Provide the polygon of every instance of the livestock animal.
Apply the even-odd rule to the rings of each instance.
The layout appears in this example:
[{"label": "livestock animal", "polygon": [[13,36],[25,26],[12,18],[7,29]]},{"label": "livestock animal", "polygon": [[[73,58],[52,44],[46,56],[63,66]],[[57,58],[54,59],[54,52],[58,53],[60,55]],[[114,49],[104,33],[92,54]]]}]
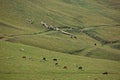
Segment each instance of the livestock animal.
[{"label": "livestock animal", "polygon": [[55,27],[54,28],[51,24],[48,28],[50,30],[56,30]]},{"label": "livestock animal", "polygon": [[55,29],[56,31],[60,31],[60,29],[56,27]]},{"label": "livestock animal", "polygon": [[64,66],[63,69],[68,69],[67,66]]},{"label": "livestock animal", "polygon": [[94,45],[96,46],[98,44],[95,43]]},{"label": "livestock animal", "polygon": [[45,58],[41,59],[44,61],[47,61],[47,59]]},{"label": "livestock animal", "polygon": [[104,72],[101,74],[106,75],[108,74],[108,72]]},{"label": "livestock animal", "polygon": [[81,66],[79,66],[78,69],[83,70],[83,67]]},{"label": "livestock animal", "polygon": [[48,28],[49,27],[46,23],[45,24],[42,20],[41,23],[44,27]]},{"label": "livestock animal", "polygon": [[56,62],[55,65],[58,65],[58,62]]},{"label": "livestock animal", "polygon": [[53,61],[57,61],[58,60],[54,58]]},{"label": "livestock animal", "polygon": [[42,21],[41,20],[41,24],[46,28],[50,30],[53,30],[58,31],[66,35],[70,35],[71,37],[72,38],[78,39],[77,38],[77,37],[70,33],[62,30],[58,28],[51,25],[49,26],[45,23]]},{"label": "livestock animal", "polygon": [[27,57],[26,56],[22,56],[22,58],[26,60]]},{"label": "livestock animal", "polygon": [[78,37],[74,36],[75,39],[78,39],[76,38]]},{"label": "livestock animal", "polygon": [[77,37],[73,35],[71,35],[71,38],[77,39]]}]

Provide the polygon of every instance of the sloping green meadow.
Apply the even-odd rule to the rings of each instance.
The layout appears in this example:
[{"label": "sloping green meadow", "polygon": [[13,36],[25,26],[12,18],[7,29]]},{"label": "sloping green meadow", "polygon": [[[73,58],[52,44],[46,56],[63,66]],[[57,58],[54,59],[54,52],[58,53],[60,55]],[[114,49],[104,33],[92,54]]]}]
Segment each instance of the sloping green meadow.
[{"label": "sloping green meadow", "polygon": [[[120,1],[118,0],[99,0],[101,1],[95,0],[0,0],[0,80],[120,80],[120,62],[119,64],[120,58],[120,35],[119,37],[120,31],[120,5],[119,7]],[[53,31],[46,28],[41,25],[41,21],[45,22],[48,26],[52,25],[72,34],[76,36],[76,38],[71,38],[71,36],[63,34],[58,31]],[[58,59],[58,66],[54,60],[54,58]],[[82,65],[83,70],[77,69]],[[107,75],[101,74],[108,71]],[[47,61],[41,59],[46,57]],[[62,68],[67,65],[66,69]],[[32,59],[29,58],[32,57]]]},{"label": "sloping green meadow", "polygon": [[[118,80],[120,79],[119,75],[120,75],[119,71],[120,69],[120,63],[116,61],[107,60],[101,59],[90,58],[79,56],[72,55],[56,52],[43,49],[35,47],[23,45],[23,44],[16,43],[12,43],[1,41],[0,42],[0,64],[0,76],[1,80],[22,80],[20,79],[27,80],[66,80],[81,80],[79,79],[86,80],[93,80],[97,78],[99,80]],[[53,60],[54,58],[58,59],[58,65],[55,65],[55,63]],[[82,66],[83,68],[83,70],[79,70],[77,66],[76,68],[76,64],[78,66]],[[102,73],[107,71],[108,73],[108,75],[103,75]],[[43,61],[42,58],[46,57],[47,61]],[[67,69],[62,68],[67,65]],[[29,60],[30,55],[32,58],[32,60]],[[26,56],[26,59],[25,59],[21,57]],[[21,52],[21,48],[25,50]]]}]

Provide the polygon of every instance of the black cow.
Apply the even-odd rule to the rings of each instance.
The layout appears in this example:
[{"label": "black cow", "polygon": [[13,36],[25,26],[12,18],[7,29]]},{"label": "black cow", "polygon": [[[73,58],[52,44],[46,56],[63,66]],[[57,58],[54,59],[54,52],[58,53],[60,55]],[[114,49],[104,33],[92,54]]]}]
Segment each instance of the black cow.
[{"label": "black cow", "polygon": [[26,60],[26,56],[22,56],[22,58]]},{"label": "black cow", "polygon": [[106,75],[108,74],[108,72],[104,72],[101,74]]},{"label": "black cow", "polygon": [[47,59],[45,58],[41,59],[44,61],[47,61]]},{"label": "black cow", "polygon": [[58,62],[56,62],[55,65],[58,65]]},{"label": "black cow", "polygon": [[83,70],[83,67],[81,66],[79,66],[78,69]]},{"label": "black cow", "polygon": [[98,44],[95,43],[94,45],[96,46]]},{"label": "black cow", "polygon": [[78,39],[76,38],[78,37],[74,36],[75,39]]},{"label": "black cow", "polygon": [[54,58],[53,61],[57,61],[58,60]]}]

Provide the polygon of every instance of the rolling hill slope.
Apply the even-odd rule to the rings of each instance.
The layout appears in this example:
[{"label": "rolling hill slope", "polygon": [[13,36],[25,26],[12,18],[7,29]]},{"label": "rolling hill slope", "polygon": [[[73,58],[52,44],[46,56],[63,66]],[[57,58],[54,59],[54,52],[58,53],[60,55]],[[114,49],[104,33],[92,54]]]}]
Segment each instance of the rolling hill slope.
[{"label": "rolling hill slope", "polygon": [[[3,80],[80,80],[120,80],[120,62],[120,35],[119,37],[120,31],[120,0],[0,0],[0,79]],[[51,30],[48,28],[46,28],[41,25],[41,21],[45,22],[47,25],[52,26],[59,30]],[[71,37],[73,36],[62,34],[60,31],[66,32],[76,36],[76,38]],[[54,57],[58,59],[58,65],[55,65],[56,62],[53,61]],[[79,65],[83,67],[83,71],[78,69]],[[104,71],[109,73],[107,75],[103,75]],[[46,62],[41,59],[45,57],[47,60]],[[62,68],[67,65],[66,69]],[[29,58],[32,57],[32,59]],[[25,58],[22,57],[27,57]]]},{"label": "rolling hill slope", "polygon": [[[72,55],[56,52],[48,50],[35,47],[31,46],[27,46],[22,44],[17,43],[13,43],[2,41],[0,41],[0,48],[1,46],[0,55],[0,78],[3,80],[22,80],[20,79],[26,80],[30,79],[31,80],[53,80],[78,80],[76,79],[89,80],[99,79],[102,80],[118,80],[120,79],[119,75],[120,75],[119,71],[120,69],[120,63],[116,61],[100,59],[90,58],[84,57],[82,56]],[[55,58],[59,59],[58,60],[58,65],[55,65],[55,62],[52,60]],[[83,70],[79,70],[77,66],[82,66],[83,68]],[[107,71],[109,74],[107,75],[103,75],[102,73]],[[46,57],[47,61],[42,61],[42,58]],[[67,65],[67,69],[62,68]],[[27,58],[25,59],[21,57],[26,56]],[[21,48],[25,50],[21,52]],[[31,56],[32,58],[32,60],[28,58]]]},{"label": "rolling hill slope", "polygon": [[[104,0],[106,1],[86,0],[46,0],[42,1],[38,0],[23,0],[19,1],[13,0],[0,0],[0,35],[2,39],[0,40],[4,40],[12,42],[22,43],[24,44],[38,47],[53,51],[81,55],[87,56],[92,50],[92,54],[96,53],[96,50],[100,52],[101,56],[104,54],[102,54],[107,48],[107,52],[111,54],[108,58],[108,56],[104,57],[94,56],[97,58],[102,58],[116,60],[119,60],[120,55],[119,52],[120,36],[119,38],[120,30],[119,25],[120,17],[119,13],[120,13],[118,4],[119,4],[119,0]],[[43,21],[47,23],[48,25],[52,25],[60,28],[77,36],[77,39],[72,39],[68,36],[60,33],[56,31],[50,31],[42,26],[39,22]],[[31,23],[27,20],[32,20],[32,23]],[[69,29],[65,27],[69,27],[71,29]],[[97,46],[94,45],[96,42]],[[116,59],[116,55],[117,56],[119,57]],[[113,6],[115,7],[111,7],[111,5]],[[115,55],[114,57],[112,56]]]}]

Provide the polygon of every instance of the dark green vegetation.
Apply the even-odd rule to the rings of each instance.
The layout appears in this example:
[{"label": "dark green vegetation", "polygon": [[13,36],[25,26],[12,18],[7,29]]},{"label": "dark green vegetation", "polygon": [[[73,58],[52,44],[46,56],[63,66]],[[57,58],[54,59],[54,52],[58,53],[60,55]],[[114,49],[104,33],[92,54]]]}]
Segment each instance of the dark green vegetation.
[{"label": "dark green vegetation", "polygon": [[[119,64],[120,58],[120,35],[119,37],[120,31],[120,0],[0,0],[0,78],[4,80],[22,80],[20,79],[27,80],[54,80],[76,80],[80,79],[85,80],[93,80],[96,78],[100,78],[97,80],[118,80],[120,79],[118,71],[120,70]],[[62,34],[57,31],[51,31],[43,27],[39,22],[43,21],[49,25],[52,25],[77,36],[77,39],[70,38],[70,36]],[[56,67],[52,61],[52,58],[60,58],[60,66]],[[75,64],[79,64],[84,66],[85,71],[78,71],[74,65]],[[50,60],[46,63],[39,62],[39,58],[46,57]],[[32,61],[22,59],[23,55],[28,56],[32,56],[34,60]],[[101,73],[105,71],[112,73],[107,76],[103,76]],[[65,65],[69,66],[69,70],[64,70],[62,67]],[[25,53],[20,51],[21,47],[25,49]],[[28,22],[28,20],[32,20],[32,23]],[[52,75],[56,75],[52,77]]]}]

